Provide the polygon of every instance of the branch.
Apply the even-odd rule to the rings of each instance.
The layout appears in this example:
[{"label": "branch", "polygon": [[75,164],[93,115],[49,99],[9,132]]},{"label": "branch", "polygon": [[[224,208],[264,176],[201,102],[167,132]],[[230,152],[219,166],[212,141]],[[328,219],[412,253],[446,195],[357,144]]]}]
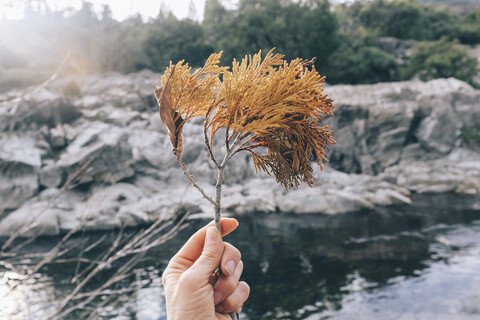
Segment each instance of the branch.
[{"label": "branch", "polygon": [[[215,157],[208,137],[208,132],[207,121],[206,119],[204,122],[204,131],[203,129],[204,134],[205,144],[212,160],[217,168],[221,167],[220,166],[220,165]],[[211,109],[210,109],[207,114],[206,117],[207,120],[208,115],[209,114]]]},{"label": "branch", "polygon": [[209,201],[212,205],[216,206],[219,204],[218,203],[205,193],[205,192],[196,182],[193,176],[189,172],[186,167],[185,164],[178,153],[174,151],[175,156],[177,161],[181,167],[183,172],[198,191],[202,194],[205,199]]},{"label": "branch", "polygon": [[[236,137],[229,154],[227,161],[240,151],[244,150],[245,145],[248,144],[250,139],[256,135],[255,133],[239,133]],[[245,141],[243,140],[248,139]]]}]

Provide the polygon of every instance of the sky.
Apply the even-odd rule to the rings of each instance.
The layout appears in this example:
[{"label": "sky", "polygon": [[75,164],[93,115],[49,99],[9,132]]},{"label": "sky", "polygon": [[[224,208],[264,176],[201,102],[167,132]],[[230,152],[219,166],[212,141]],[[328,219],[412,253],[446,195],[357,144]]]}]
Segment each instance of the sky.
[{"label": "sky", "polygon": [[[100,12],[103,5],[108,4],[112,10],[113,19],[122,20],[134,14],[140,13],[144,18],[155,17],[158,13],[163,2],[163,6],[170,9],[177,18],[181,19],[188,17],[190,3],[193,2],[196,10],[196,20],[201,20],[203,16],[204,5],[206,0],[88,0],[93,4],[96,11]],[[0,18],[4,17],[8,19],[19,19],[22,17],[24,1],[12,0],[0,0]],[[83,0],[44,0],[52,10],[63,9],[67,7],[72,7],[79,8]],[[41,1],[33,1],[36,2],[43,2]]]}]

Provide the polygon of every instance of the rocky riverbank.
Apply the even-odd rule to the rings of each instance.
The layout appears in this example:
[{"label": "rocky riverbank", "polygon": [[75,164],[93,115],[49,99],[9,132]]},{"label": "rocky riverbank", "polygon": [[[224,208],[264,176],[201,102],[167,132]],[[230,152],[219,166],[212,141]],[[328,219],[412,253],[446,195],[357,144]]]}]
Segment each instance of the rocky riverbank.
[{"label": "rocky riverbank", "polygon": [[[0,236],[11,235],[21,227],[30,225],[21,232],[25,235],[39,234],[54,235],[79,227],[89,230],[110,229],[124,225],[133,226],[150,223],[160,217],[169,218],[188,210],[195,214],[210,214],[214,210],[185,179],[173,156],[166,131],[160,121],[153,91],[161,76],[145,71],[129,75],[113,74],[81,76],[58,80],[37,91],[11,92],[0,96],[0,102],[22,94],[22,98],[0,103],[0,211]],[[256,212],[278,212],[334,214],[382,206],[410,204],[412,193],[439,193],[480,194],[480,152],[477,146],[466,142],[465,130],[480,130],[480,93],[457,79],[440,79],[424,83],[417,81],[358,86],[331,86],[326,89],[327,94],[335,99],[335,117],[324,120],[335,131],[336,145],[329,149],[330,164],[322,172],[316,167],[317,180],[313,188],[306,186],[287,192],[267,175],[256,175],[247,153],[234,156],[227,169],[223,205],[224,212],[234,215]],[[193,121],[184,129],[185,147],[183,159],[201,185],[212,195],[215,172],[204,147],[201,121]],[[471,204],[480,211],[480,200]],[[215,152],[223,152],[220,146]]]}]

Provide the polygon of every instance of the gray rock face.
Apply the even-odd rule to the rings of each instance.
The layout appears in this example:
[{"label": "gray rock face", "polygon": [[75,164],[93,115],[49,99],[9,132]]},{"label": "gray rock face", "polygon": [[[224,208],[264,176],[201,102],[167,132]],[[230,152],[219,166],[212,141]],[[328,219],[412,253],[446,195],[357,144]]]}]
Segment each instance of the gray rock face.
[{"label": "gray rock face", "polygon": [[48,90],[41,90],[31,94],[27,94],[23,100],[4,103],[0,105],[0,131],[14,130],[37,129],[43,126],[54,127],[60,123],[70,123],[81,117],[82,114],[79,109],[59,94]]},{"label": "gray rock face", "polygon": [[[0,104],[0,236],[8,236],[20,229],[25,237],[36,234],[57,235],[72,230],[102,230],[150,223],[160,218],[170,219],[184,212],[211,217],[214,209],[187,181],[173,156],[167,132],[160,120],[153,91],[161,75],[146,71],[126,76],[114,74],[75,77],[83,96],[70,100],[63,97],[62,90],[71,79],[59,79],[40,91],[14,102]],[[480,130],[480,93],[461,81],[453,79],[440,79],[424,83],[416,81],[359,86],[334,86],[326,88],[327,95],[335,99],[335,116],[323,120],[333,129],[337,144],[328,150],[329,163],[322,172],[315,166],[316,180],[313,187],[301,186],[299,190],[286,191],[265,173],[256,175],[248,152],[237,154],[226,167],[222,203],[223,213],[227,215],[286,212],[298,214],[337,214],[350,211],[369,210],[379,206],[410,205],[412,193],[441,193],[480,194],[480,154],[478,150],[468,149],[463,140],[462,131],[465,127]],[[213,196],[216,173],[205,147],[201,119],[193,119],[184,128],[185,147],[182,157],[191,173],[208,194]],[[213,152],[220,158],[224,156],[223,136],[220,132]]]},{"label": "gray rock face", "polygon": [[401,159],[404,152],[411,153],[413,144],[418,149],[414,152],[424,158],[440,158],[451,152],[460,141],[461,129],[468,126],[479,127],[480,112],[476,106],[480,104],[480,95],[466,83],[450,78],[425,82],[415,81],[355,86],[337,86],[328,88],[328,92],[335,100],[335,116],[325,120],[335,132],[336,144],[329,152],[330,163],[338,170],[354,173],[379,174],[389,167],[398,163]]},{"label": "gray rock face", "polygon": [[81,131],[72,143],[67,147],[65,152],[61,155],[57,165],[63,168],[67,175],[77,175],[75,181],[80,184],[95,181],[104,181],[112,183],[134,175],[132,151],[128,142],[128,134],[121,128],[100,122],[88,123],[81,127]]},{"label": "gray rock face", "polygon": [[19,207],[24,201],[36,194],[39,186],[37,176],[37,172],[41,165],[41,159],[40,150],[35,147],[35,138],[24,135],[15,133],[13,134],[0,134],[0,141],[0,211]]}]

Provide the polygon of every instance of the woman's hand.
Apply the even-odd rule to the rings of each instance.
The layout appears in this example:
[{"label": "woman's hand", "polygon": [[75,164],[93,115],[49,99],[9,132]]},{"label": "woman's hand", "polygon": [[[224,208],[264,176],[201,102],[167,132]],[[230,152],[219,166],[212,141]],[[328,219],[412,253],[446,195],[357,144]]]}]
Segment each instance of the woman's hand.
[{"label": "woman's hand", "polygon": [[[195,233],[171,260],[163,274],[162,279],[165,290],[167,309],[167,320],[230,320],[228,313],[234,311],[238,313],[249,295],[249,286],[239,279],[243,270],[240,251],[228,243],[223,242],[219,232],[214,226],[212,222]],[[238,227],[238,220],[226,218],[221,220],[223,235],[227,235]],[[221,273],[215,272],[220,265]]]}]

